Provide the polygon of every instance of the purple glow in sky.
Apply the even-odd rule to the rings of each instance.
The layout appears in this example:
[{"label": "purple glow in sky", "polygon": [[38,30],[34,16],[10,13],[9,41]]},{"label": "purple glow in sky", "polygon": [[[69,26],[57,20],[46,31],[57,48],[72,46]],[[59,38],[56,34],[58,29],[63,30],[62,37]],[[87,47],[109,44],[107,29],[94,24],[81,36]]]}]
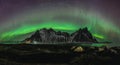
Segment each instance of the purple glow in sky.
[{"label": "purple glow in sky", "polygon": [[[66,21],[73,20],[72,22],[78,21],[82,21],[82,23],[79,22],[79,24],[85,24],[82,20],[81,18],[77,17],[79,13],[79,9],[80,10],[91,12],[96,15],[100,14],[102,20],[103,18],[109,20],[112,25],[111,24],[111,28],[113,27],[117,27],[114,29],[119,30],[120,30],[120,3],[119,5],[120,1],[118,0],[0,0],[0,34],[3,34],[5,31],[5,33],[16,28],[18,28],[26,24],[36,24],[40,23],[37,21],[42,21],[45,17],[48,20],[52,18],[52,17],[56,18],[63,19]],[[101,32],[112,36],[111,37],[115,38],[116,40],[120,40],[119,33],[109,33],[105,31],[107,28],[104,30],[99,32]],[[108,20],[106,24],[110,22]],[[99,24],[101,22],[96,22]],[[83,14],[80,15],[83,17],[85,17],[81,15]],[[110,27],[109,25],[106,26]],[[35,13],[38,12],[38,14]],[[86,17],[89,18],[91,18],[90,17]],[[92,20],[96,18],[91,17],[94,18]],[[29,18],[29,22],[28,20]],[[40,18],[42,19],[39,19]],[[97,28],[98,30],[98,27]]]}]

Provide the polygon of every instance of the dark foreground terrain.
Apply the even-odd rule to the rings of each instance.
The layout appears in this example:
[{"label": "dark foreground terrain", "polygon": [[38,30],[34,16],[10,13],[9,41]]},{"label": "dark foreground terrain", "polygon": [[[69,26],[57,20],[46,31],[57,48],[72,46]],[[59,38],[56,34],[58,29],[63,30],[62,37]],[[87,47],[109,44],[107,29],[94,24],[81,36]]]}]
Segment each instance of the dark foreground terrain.
[{"label": "dark foreground terrain", "polygon": [[107,47],[85,47],[69,45],[57,45],[41,44],[28,44],[30,45],[26,44],[12,44],[8,45],[10,44],[3,45],[5,44],[1,44],[0,47],[0,65],[120,65],[120,47],[109,47],[111,48]]}]

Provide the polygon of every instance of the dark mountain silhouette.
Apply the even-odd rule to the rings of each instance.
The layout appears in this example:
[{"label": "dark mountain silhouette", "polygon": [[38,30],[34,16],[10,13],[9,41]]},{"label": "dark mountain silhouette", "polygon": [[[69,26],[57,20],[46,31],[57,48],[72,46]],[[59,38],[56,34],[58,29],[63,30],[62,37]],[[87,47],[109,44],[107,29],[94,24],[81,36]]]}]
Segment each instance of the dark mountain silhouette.
[{"label": "dark mountain silhouette", "polygon": [[86,28],[80,29],[77,31],[71,34],[71,38],[72,42],[97,42],[97,41],[88,30],[87,27]]},{"label": "dark mountain silhouette", "polygon": [[38,30],[30,37],[24,40],[25,41],[31,41],[31,42],[35,41],[40,42],[45,42],[49,43],[53,42],[51,43],[58,42],[97,42],[97,41],[88,30],[87,27],[86,28],[80,29],[77,31],[71,34],[70,34],[66,32],[56,31],[51,28],[49,29],[44,28],[40,30]]}]

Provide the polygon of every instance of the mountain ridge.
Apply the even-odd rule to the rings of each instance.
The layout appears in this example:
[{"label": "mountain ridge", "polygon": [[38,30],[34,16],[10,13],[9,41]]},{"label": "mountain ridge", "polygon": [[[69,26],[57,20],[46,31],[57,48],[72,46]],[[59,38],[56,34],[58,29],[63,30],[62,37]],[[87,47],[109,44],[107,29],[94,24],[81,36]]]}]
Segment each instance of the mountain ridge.
[{"label": "mountain ridge", "polygon": [[28,41],[32,42],[36,41],[36,42],[51,43],[64,42],[68,43],[69,42],[99,42],[95,39],[94,35],[93,37],[91,33],[90,32],[90,30],[89,32],[86,26],[85,28],[81,29],[80,27],[80,29],[76,31],[71,34],[70,34],[67,32],[56,31],[53,29],[52,28],[48,29],[45,28],[38,30],[28,38],[27,38],[23,41]]}]

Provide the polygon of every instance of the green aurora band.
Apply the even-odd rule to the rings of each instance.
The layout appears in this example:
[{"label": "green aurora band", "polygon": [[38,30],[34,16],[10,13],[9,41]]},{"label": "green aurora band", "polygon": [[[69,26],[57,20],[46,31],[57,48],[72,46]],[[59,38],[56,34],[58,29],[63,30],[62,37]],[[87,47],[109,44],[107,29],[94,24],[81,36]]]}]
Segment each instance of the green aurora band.
[{"label": "green aurora band", "polygon": [[80,18],[85,19],[85,21],[88,23],[84,24],[79,24],[72,22],[66,21],[62,21],[49,19],[39,23],[40,24],[36,24],[30,25],[31,24],[26,24],[15,29],[10,31],[5,32],[0,35],[0,40],[10,40],[15,37],[18,36],[28,34],[33,32],[39,29],[46,28],[52,28],[56,30],[63,31],[71,31],[73,32],[79,29],[80,28],[88,27],[88,28],[93,35],[94,36],[97,38],[102,39],[106,39],[106,35],[100,33],[102,32],[98,31],[99,28],[100,30],[100,28],[104,30],[104,31],[108,31],[108,32],[112,30],[113,31],[116,33],[120,34],[120,32],[119,28],[110,21],[103,18],[101,18],[103,17],[97,14],[92,12],[89,12],[83,10],[77,11],[76,12],[78,13],[74,15]]},{"label": "green aurora band", "polygon": [[[68,23],[64,22],[60,22],[56,21],[58,22],[52,21],[48,21],[50,22],[46,22],[34,25],[28,25],[21,27],[17,29],[3,34],[1,37],[2,38],[7,39],[5,38],[10,38],[15,36],[27,34],[35,31],[39,29],[46,28],[52,28],[56,30],[70,31],[72,30],[72,31],[77,29],[79,27],[72,24],[74,23],[69,23],[69,26]],[[22,31],[22,32],[21,33],[21,31]]]}]

